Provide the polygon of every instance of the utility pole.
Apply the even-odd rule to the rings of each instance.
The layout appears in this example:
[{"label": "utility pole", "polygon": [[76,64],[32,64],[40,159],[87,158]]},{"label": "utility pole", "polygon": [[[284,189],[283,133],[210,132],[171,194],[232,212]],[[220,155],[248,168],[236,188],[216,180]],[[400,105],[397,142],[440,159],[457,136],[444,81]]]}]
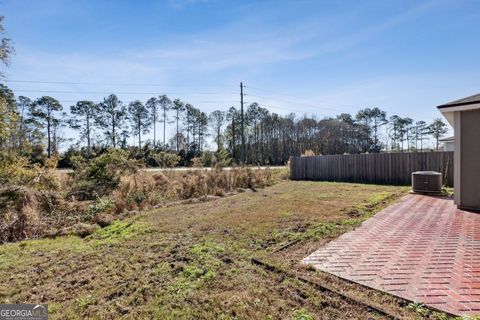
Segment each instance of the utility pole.
[{"label": "utility pole", "polygon": [[244,110],[243,91],[243,82],[241,82],[240,84],[240,88],[241,108],[241,145],[242,143],[241,150],[241,160],[244,165],[246,161],[245,143],[244,126]]}]

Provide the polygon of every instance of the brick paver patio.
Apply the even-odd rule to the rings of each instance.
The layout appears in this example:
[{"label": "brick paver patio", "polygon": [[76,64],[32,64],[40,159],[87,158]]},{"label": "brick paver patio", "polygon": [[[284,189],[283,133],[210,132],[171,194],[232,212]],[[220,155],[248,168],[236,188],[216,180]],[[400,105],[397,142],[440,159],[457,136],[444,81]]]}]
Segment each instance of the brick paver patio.
[{"label": "brick paver patio", "polygon": [[357,229],[347,233],[306,257],[303,261],[321,270],[412,301],[419,302],[456,315],[471,315],[480,314],[480,214],[458,210],[450,198],[415,195],[408,195],[399,202],[387,208],[365,222]]}]

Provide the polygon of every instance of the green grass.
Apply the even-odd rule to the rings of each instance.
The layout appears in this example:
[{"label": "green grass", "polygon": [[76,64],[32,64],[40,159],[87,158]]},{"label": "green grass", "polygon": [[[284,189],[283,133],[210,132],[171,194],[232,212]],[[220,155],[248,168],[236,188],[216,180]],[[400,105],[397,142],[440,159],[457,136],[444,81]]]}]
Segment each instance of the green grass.
[{"label": "green grass", "polygon": [[59,256],[71,254],[89,254],[97,252],[96,246],[107,244],[111,244],[129,239],[133,236],[149,232],[151,230],[148,224],[139,222],[117,221],[105,228],[99,228],[91,235],[83,239],[73,235],[33,240],[27,240],[16,243],[12,243],[0,245],[0,270],[9,270],[27,267],[29,264],[33,264],[47,253],[50,255],[55,255]]},{"label": "green grass", "polygon": [[293,316],[292,318],[295,320],[313,320],[316,318],[303,309],[299,309],[294,311]]},{"label": "green grass", "polygon": [[[309,273],[297,264],[310,250],[349,230],[408,192],[408,188],[385,186],[313,182],[284,182],[271,187],[203,203],[180,205],[153,210],[139,217],[117,222],[82,239],[74,236],[28,241],[0,246],[0,303],[40,302],[49,303],[51,319],[116,318],[141,319],[145,318],[162,319],[313,319],[317,318],[344,319],[382,319],[366,308],[361,308],[292,278],[285,278],[251,264],[251,257],[260,257],[292,271]],[[379,294],[373,300],[402,312],[406,319],[416,319],[421,313],[417,308],[403,308],[392,299]],[[351,290],[363,295],[364,289],[326,279],[341,290]],[[294,245],[278,253],[273,251],[293,240],[297,241]],[[433,319],[441,319],[439,315],[428,315]]]},{"label": "green grass", "polygon": [[152,231],[148,224],[139,222],[118,221],[114,221],[112,224],[104,228],[99,228],[91,235],[87,237],[87,240],[93,241],[96,244],[110,243],[111,244],[119,241],[123,241],[129,239],[134,236]]}]

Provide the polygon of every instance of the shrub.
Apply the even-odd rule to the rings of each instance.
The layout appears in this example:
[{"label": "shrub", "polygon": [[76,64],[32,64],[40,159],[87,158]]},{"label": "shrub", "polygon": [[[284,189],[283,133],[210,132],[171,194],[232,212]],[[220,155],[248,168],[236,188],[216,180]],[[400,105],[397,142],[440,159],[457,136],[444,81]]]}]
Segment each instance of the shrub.
[{"label": "shrub", "polygon": [[37,173],[36,179],[35,179],[33,187],[40,190],[59,190],[61,186],[59,176],[56,171],[57,167],[58,159],[55,157],[45,160],[43,167],[38,165],[38,164],[34,166],[34,169]]},{"label": "shrub", "polygon": [[192,163],[192,167],[203,167],[203,163],[202,158],[198,157],[194,157],[194,159],[193,157],[191,161]]},{"label": "shrub", "polygon": [[57,158],[46,159],[44,166],[37,164],[31,165],[27,158],[19,156],[15,154],[2,152],[0,155],[0,184],[4,185],[27,186],[39,190],[55,190],[59,189],[60,185],[56,170]]},{"label": "shrub", "polygon": [[230,158],[230,156],[229,152],[225,149],[222,149],[216,153],[215,156],[215,162],[214,160],[215,167],[220,168],[226,167],[231,165],[232,163],[232,158]]},{"label": "shrub", "polygon": [[290,167],[289,165],[284,168],[280,169],[277,169],[277,178],[280,180],[288,180],[290,176]]},{"label": "shrub", "polygon": [[58,218],[57,214],[63,214],[68,211],[64,203],[57,192],[44,191],[40,191],[21,186],[8,186],[0,189],[0,243],[8,241],[14,241],[29,238],[33,238],[41,236],[45,233],[48,228],[51,228],[53,223],[60,224],[65,220]]},{"label": "shrub", "polygon": [[86,212],[88,216],[93,217],[101,213],[107,213],[111,212],[115,208],[115,204],[113,200],[112,199],[104,198],[97,198],[94,202],[89,205]]},{"label": "shrub", "polygon": [[154,205],[158,202],[155,189],[155,181],[151,174],[139,171],[131,175],[122,177],[118,188],[114,192],[114,196],[117,213],[125,210],[144,209],[149,206]]},{"label": "shrub", "polygon": [[160,153],[154,155],[153,158],[159,167],[166,168],[172,168],[176,166],[177,166],[181,159],[182,158],[178,155],[174,153],[164,152],[158,152]]},{"label": "shrub", "polygon": [[35,178],[35,170],[32,170],[30,167],[27,159],[23,157],[18,157],[12,154],[2,152],[0,155],[0,183],[3,185],[31,185]]},{"label": "shrub", "polygon": [[209,151],[204,151],[200,157],[199,156],[201,163],[201,167],[212,167],[216,160],[213,152]]},{"label": "shrub", "polygon": [[90,199],[94,199],[98,196],[108,195],[118,187],[120,183],[122,175],[136,173],[139,168],[139,162],[134,160],[128,160],[126,151],[118,149],[109,149],[108,151],[97,157],[87,162],[85,159],[78,157],[72,157],[73,171],[71,175],[73,182],[72,193],[76,198],[81,200]]},{"label": "shrub", "polygon": [[40,198],[39,193],[23,187],[8,187],[0,190],[0,243],[4,242],[17,240],[25,238],[28,233],[31,233],[30,227],[38,221],[38,199]]}]

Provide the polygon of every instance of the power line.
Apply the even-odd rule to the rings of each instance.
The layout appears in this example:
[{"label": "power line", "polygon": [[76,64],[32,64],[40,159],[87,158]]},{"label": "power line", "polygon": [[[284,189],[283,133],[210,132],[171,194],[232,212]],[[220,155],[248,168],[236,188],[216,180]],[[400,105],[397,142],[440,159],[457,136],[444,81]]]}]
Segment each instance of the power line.
[{"label": "power line", "polygon": [[[273,101],[290,103],[303,105],[307,106],[311,108],[319,108],[316,106],[291,101],[281,100],[269,97],[255,95],[249,94],[244,94],[244,95],[258,98],[271,100]],[[295,113],[300,111],[281,107],[268,105],[263,103],[260,104],[262,105],[271,108],[283,110],[293,112]],[[324,117],[328,117],[331,115],[319,114],[316,112],[311,112],[312,114],[316,114]],[[336,111],[340,110],[337,109],[327,108],[320,108],[323,109],[328,109]],[[245,85],[242,87],[247,88],[254,88],[256,87],[246,86]],[[340,111],[341,112],[347,112],[345,111]]]},{"label": "power line", "polygon": [[278,96],[282,96],[289,97],[297,99],[300,99],[308,102],[308,101],[316,103],[320,102],[323,103],[330,104],[341,107],[351,107],[358,108],[358,106],[350,105],[343,104],[333,103],[330,101],[318,99],[312,100],[314,99],[310,99],[300,96],[299,96],[288,94],[277,94],[279,93],[271,90],[262,89],[257,87],[253,87],[249,86],[248,88],[251,88],[255,90],[267,92],[272,93]]},{"label": "power line", "polygon": [[[190,87],[193,85],[181,84],[173,84],[165,85],[167,84],[149,83],[118,83],[96,82],[86,82],[64,81],[54,81],[32,80],[10,80],[8,79],[4,82],[13,83],[26,83],[49,84],[58,84],[81,85],[94,85],[117,86],[135,86],[168,87]],[[231,88],[233,86],[229,85],[221,84],[223,85],[215,85],[215,87],[227,87]]]},{"label": "power line", "polygon": [[[112,94],[112,91],[82,91],[60,90],[42,90],[20,89],[16,89],[12,91],[19,92],[42,93],[62,93],[85,94]],[[184,94],[186,93],[196,95],[207,95],[224,94],[220,92],[116,92],[116,94],[132,94],[132,95],[136,94],[140,95],[144,94],[155,95],[164,95],[162,94],[169,95]],[[229,94],[233,94],[231,91]]]},{"label": "power line", "polygon": [[[234,100],[198,100],[200,101],[195,101],[195,103],[216,104],[225,103],[237,103],[240,101]],[[62,103],[76,103],[81,100],[56,100]],[[99,103],[103,101],[101,101],[96,102]]]},{"label": "power line", "polygon": [[[306,106],[312,108],[328,109],[333,111],[351,113],[351,111],[326,107],[319,107],[319,106],[295,101],[283,100],[266,96],[250,95],[251,96],[260,98],[267,99],[280,102],[289,103]],[[352,108],[355,108],[359,110],[364,108],[360,106],[332,103],[327,101],[323,101],[323,103],[328,103],[334,105]],[[386,111],[390,113],[410,117],[412,115],[401,112],[391,110],[382,108],[382,110]],[[248,88],[252,88],[256,90],[268,92],[275,93],[274,91],[262,89],[255,87],[248,86]],[[318,103],[316,101],[307,99],[301,97],[290,95],[290,96],[307,101],[310,101],[314,103]],[[433,120],[435,117],[422,117],[425,119]],[[285,96],[289,96],[289,95],[282,94]]]},{"label": "power line", "polygon": [[[265,107],[269,108],[278,109],[295,113],[300,113],[300,111],[288,108],[276,106],[266,104],[262,103],[259,103],[259,105]],[[309,112],[308,113],[324,117],[331,117],[331,115],[322,114],[315,112]],[[245,104],[253,103],[254,102],[244,101]],[[307,112],[304,112],[305,115]]]},{"label": "power line", "polygon": [[326,107],[321,107],[315,106],[311,104],[307,104],[299,102],[286,100],[281,100],[274,98],[262,96],[254,95],[250,94],[246,94],[246,95],[263,99],[266,99],[274,101],[283,102],[306,106],[310,108],[321,109],[330,110],[340,112],[348,112],[345,110],[343,110]]},{"label": "power line", "polygon": [[[243,85],[243,88],[250,88],[255,90],[273,93],[278,96],[289,96],[296,99],[300,99],[306,101],[312,101],[308,103],[260,95],[250,94],[244,94],[244,96],[248,96],[301,106],[313,109],[318,109],[329,110],[342,113],[345,112],[350,113],[353,111],[329,107],[322,107],[317,105],[317,103],[324,103],[351,108],[362,109],[362,107],[350,105],[334,103],[320,100],[316,101],[289,94],[279,94],[271,90],[264,89],[253,86],[247,86]],[[6,80],[4,82],[19,83],[59,84],[92,85],[131,86],[161,86],[165,87],[165,85],[150,83],[113,83],[91,82],[48,81],[36,80]],[[128,91],[124,92],[115,92],[119,95],[179,95],[183,94],[202,95],[214,95],[225,94],[224,92],[212,91],[186,92],[175,91],[167,92],[143,92]],[[110,91],[102,91],[48,90],[18,89],[14,92],[58,94],[102,94],[107,95],[113,93]],[[239,102],[232,100],[220,100],[216,101],[197,101],[197,103],[224,103]],[[382,109],[390,113],[406,116],[411,116],[404,113],[386,109]],[[275,106],[268,106],[272,108],[281,109],[293,112],[301,112],[301,111]],[[189,87],[186,85],[168,85],[171,87],[175,86],[180,87]],[[73,103],[77,101],[64,100],[63,102]],[[432,117],[424,117],[427,119],[435,119]],[[226,92],[229,94],[236,94],[233,92]],[[231,87],[225,84],[220,86]]]},{"label": "power line", "polygon": [[[271,90],[261,89],[257,87],[248,87],[260,91],[269,92],[274,94],[278,96],[282,96],[291,97],[296,99],[300,99],[305,101],[309,101],[311,102],[310,104],[306,104],[304,105],[308,105],[318,108],[317,104],[314,106],[311,103],[320,103],[324,103],[333,105],[341,107],[354,108],[362,108],[356,105],[340,104],[325,100],[317,99],[314,100],[299,96],[288,94],[279,94],[276,92]],[[350,112],[347,110],[335,109],[333,108],[319,107],[324,109],[328,109],[341,112]],[[275,99],[276,98],[264,97],[263,98],[271,99]],[[287,100],[276,100],[279,101],[284,102]],[[296,101],[292,102],[291,100],[290,102],[300,104]]]}]

